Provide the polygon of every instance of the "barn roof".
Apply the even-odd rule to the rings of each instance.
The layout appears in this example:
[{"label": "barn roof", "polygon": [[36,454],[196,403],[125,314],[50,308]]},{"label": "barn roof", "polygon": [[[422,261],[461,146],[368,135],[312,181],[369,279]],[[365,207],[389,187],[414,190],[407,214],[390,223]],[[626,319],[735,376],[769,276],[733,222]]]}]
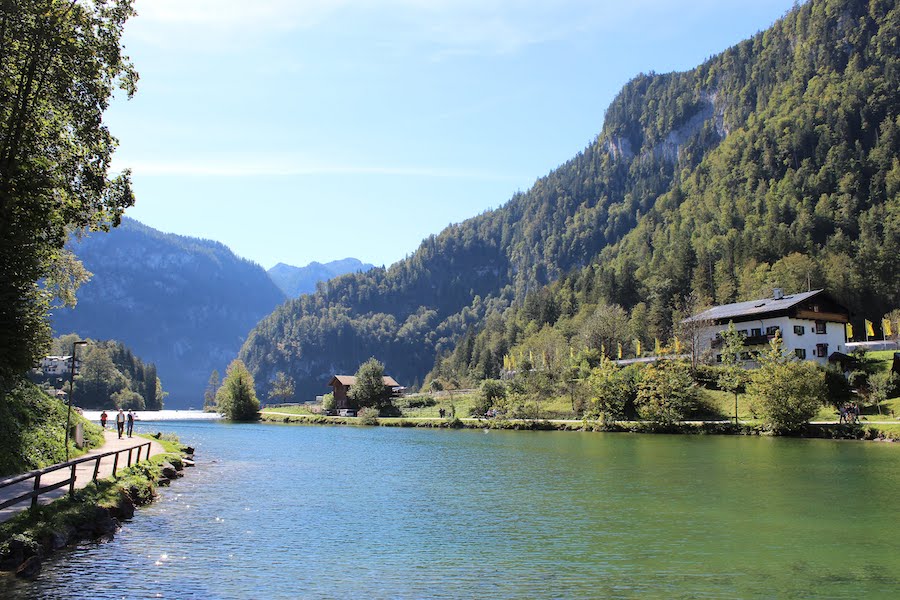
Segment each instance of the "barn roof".
[{"label": "barn roof", "polygon": [[739,317],[754,316],[787,310],[804,301],[823,293],[823,289],[783,296],[777,299],[772,297],[717,306],[684,320],[684,322],[703,321],[722,321]]},{"label": "barn roof", "polygon": [[[329,384],[331,387],[337,382],[346,386],[352,386],[356,384],[356,376],[340,375],[335,375]],[[383,376],[383,384],[387,387],[400,387],[400,384],[390,376]]]}]

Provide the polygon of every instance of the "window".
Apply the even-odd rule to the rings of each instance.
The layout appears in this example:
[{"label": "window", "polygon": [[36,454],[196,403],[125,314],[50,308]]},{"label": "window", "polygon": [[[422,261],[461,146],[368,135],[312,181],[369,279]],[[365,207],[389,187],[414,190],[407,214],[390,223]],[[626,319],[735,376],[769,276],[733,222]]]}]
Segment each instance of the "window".
[{"label": "window", "polygon": [[805,331],[805,327],[800,325],[795,325],[793,328],[794,334],[800,336],[800,335],[804,335]]},{"label": "window", "polygon": [[821,358],[822,357],[827,357],[828,353],[828,344],[816,344],[816,356]]},{"label": "window", "polygon": [[751,331],[751,337],[759,337],[762,335],[761,332],[761,328],[752,328]]},{"label": "window", "polygon": [[773,336],[779,332],[780,332],[780,327],[778,326],[770,326],[766,328],[766,334],[769,336]]},{"label": "window", "polygon": [[794,352],[797,358],[802,360],[806,359],[807,354],[805,349],[799,348],[794,350]]},{"label": "window", "polygon": [[740,329],[742,330],[738,330],[738,332],[741,336],[745,338],[748,337],[748,330],[744,329]]},{"label": "window", "polygon": [[815,333],[818,334],[825,334],[826,332],[826,323],[823,321],[816,321],[815,324]]},{"label": "window", "polygon": [[717,363],[721,363],[722,361],[722,356],[721,354],[717,354],[716,357],[716,361]]}]

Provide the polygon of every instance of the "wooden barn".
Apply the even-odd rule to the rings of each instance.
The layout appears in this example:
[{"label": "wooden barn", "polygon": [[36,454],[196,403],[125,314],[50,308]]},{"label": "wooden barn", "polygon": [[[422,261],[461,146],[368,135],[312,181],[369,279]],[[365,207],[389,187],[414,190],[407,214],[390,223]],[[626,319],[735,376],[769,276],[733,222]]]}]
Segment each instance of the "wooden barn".
[{"label": "wooden barn", "polygon": [[[351,388],[356,382],[356,376],[340,375],[335,375],[332,379],[329,384],[333,389],[337,410],[354,408],[349,397],[349,392]],[[391,376],[384,376],[383,381],[387,394],[391,396],[395,395],[395,391],[402,388]]]}]

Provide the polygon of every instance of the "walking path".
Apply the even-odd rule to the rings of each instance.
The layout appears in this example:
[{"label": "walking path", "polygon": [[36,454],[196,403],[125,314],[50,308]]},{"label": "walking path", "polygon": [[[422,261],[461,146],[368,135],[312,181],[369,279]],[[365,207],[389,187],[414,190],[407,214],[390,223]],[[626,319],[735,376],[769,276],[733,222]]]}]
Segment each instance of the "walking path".
[{"label": "walking path", "polygon": [[[164,449],[159,443],[140,437],[118,439],[117,434],[113,431],[105,430],[105,444],[77,458],[80,459],[118,450],[125,450],[136,447],[151,441],[150,456],[164,453]],[[34,485],[34,479],[28,480],[0,489],[0,504],[32,490]],[[92,480],[96,461],[89,461],[76,466],[76,489],[85,488]],[[64,481],[70,477],[71,469],[61,469],[42,476],[41,487]],[[30,506],[30,498],[0,511],[0,523],[4,522]],[[114,455],[100,459],[98,479],[109,478],[112,474]],[[40,504],[47,504],[65,495],[68,491],[67,485],[59,489],[43,494],[39,498]],[[120,455],[117,469],[120,470],[127,465],[127,454]]]}]

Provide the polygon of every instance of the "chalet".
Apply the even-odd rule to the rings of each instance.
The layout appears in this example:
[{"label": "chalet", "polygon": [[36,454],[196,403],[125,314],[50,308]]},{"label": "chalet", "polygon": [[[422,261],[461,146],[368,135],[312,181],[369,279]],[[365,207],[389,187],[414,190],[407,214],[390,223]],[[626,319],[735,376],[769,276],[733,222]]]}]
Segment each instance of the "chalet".
[{"label": "chalet", "polygon": [[[356,376],[336,375],[332,379],[329,384],[333,389],[334,396],[337,409],[341,410],[354,408],[348,394],[352,386],[356,384]],[[395,391],[402,388],[391,376],[383,376],[383,383],[389,396],[395,395]]]},{"label": "chalet", "polygon": [[790,295],[785,295],[781,289],[775,289],[772,297],[714,307],[683,321],[687,323],[693,322],[701,326],[699,337],[702,352],[708,352],[715,357],[716,362],[721,362],[721,354],[717,353],[722,344],[721,335],[732,321],[744,338],[744,344],[747,349],[742,358],[749,361],[767,346],[776,333],[780,332],[785,350],[792,352],[800,359],[814,361],[825,364],[833,353],[846,353],[846,326],[850,320],[849,310],[837,302],[823,290],[818,290]]},{"label": "chalet", "polygon": [[[69,374],[72,361],[72,357],[70,356],[46,356],[42,358],[38,368],[43,375],[48,376],[66,376]],[[76,375],[78,373],[81,361],[76,359],[75,369]]]}]

